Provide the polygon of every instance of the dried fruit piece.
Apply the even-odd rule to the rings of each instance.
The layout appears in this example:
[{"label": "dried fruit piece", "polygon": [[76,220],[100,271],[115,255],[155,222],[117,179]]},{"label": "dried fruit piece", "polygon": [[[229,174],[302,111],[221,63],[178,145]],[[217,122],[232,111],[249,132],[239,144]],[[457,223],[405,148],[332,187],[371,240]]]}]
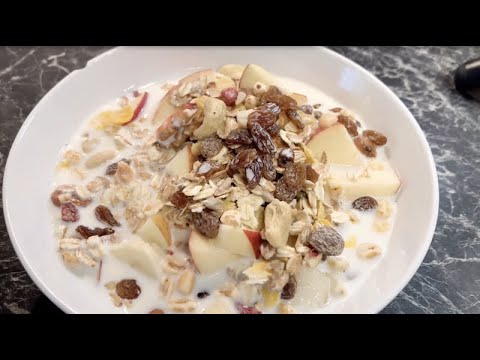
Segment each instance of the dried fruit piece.
[{"label": "dried fruit piece", "polygon": [[338,123],[343,124],[349,134],[353,137],[358,135],[357,125],[356,124],[353,120],[351,116],[347,116],[342,114],[339,114],[337,118]]},{"label": "dried fruit piece", "polygon": [[96,217],[98,220],[111,226],[120,226],[120,223],[116,220],[111,212],[107,207],[103,205],[100,205],[95,208],[95,213]]},{"label": "dried fruit piece", "polygon": [[165,312],[163,310],[159,309],[154,309],[150,311],[149,314],[165,314]]},{"label": "dried fruit piece", "polygon": [[277,161],[279,166],[284,168],[291,163],[293,163],[295,159],[295,155],[293,150],[290,148],[286,148],[281,150],[279,154],[278,161]]},{"label": "dried fruit piece", "polygon": [[311,115],[313,112],[313,107],[311,105],[305,104],[307,105],[300,106],[299,109],[300,110],[309,115]]},{"label": "dried fruit piece", "polygon": [[219,98],[221,100],[228,106],[234,106],[236,100],[238,96],[238,92],[235,88],[231,87],[229,88],[223,89]]},{"label": "dried fruit piece", "polygon": [[312,168],[311,164],[307,164],[305,167],[306,173],[306,179],[314,183],[316,183],[319,177],[319,174]]},{"label": "dried fruit piece", "polygon": [[279,134],[280,130],[281,130],[279,125],[275,124],[273,124],[273,125],[265,129],[272,137],[275,137]]},{"label": "dried fruit piece", "polygon": [[279,89],[275,86],[270,86],[268,90],[263,94],[260,100],[260,104],[263,105],[268,103],[272,103],[279,104],[281,103],[282,96],[283,96]]},{"label": "dried fruit piece", "polygon": [[352,206],[355,209],[361,211],[366,211],[371,210],[377,207],[378,203],[377,200],[372,197],[368,196],[363,196],[353,201]]},{"label": "dried fruit piece", "polygon": [[340,107],[336,107],[329,110],[332,112],[337,113],[342,111],[342,108]]},{"label": "dried fruit piece", "polygon": [[285,169],[283,176],[284,181],[286,185],[290,188],[295,190],[299,190],[303,185],[306,179],[306,173],[305,166],[300,163],[289,163]]},{"label": "dried fruit piece", "polygon": [[275,123],[277,119],[275,115],[269,111],[267,110],[258,110],[249,114],[248,117],[247,128],[251,129],[253,124],[256,123],[260,125],[263,129],[267,129]]},{"label": "dried fruit piece", "polygon": [[375,157],[376,155],[376,149],[374,143],[362,136],[357,136],[354,140],[354,142],[359,151],[361,152],[368,157]]},{"label": "dried fruit piece", "polygon": [[252,143],[252,139],[248,130],[246,129],[235,129],[229,134],[225,140],[226,144],[231,145],[249,145]]},{"label": "dried fruit piece", "polygon": [[205,140],[200,141],[200,152],[203,157],[207,159],[213,157],[219,153],[223,147],[223,143],[221,139],[216,135],[211,135],[204,139]]},{"label": "dried fruit piece", "polygon": [[218,234],[219,229],[220,225],[220,216],[216,213],[208,209],[204,209],[201,213],[193,213],[192,218],[193,224],[199,233],[209,238],[215,238]]},{"label": "dried fruit piece", "polygon": [[123,158],[120,161],[113,163],[108,166],[106,171],[106,175],[115,175],[117,171],[119,162],[123,162],[129,165],[130,165],[131,161],[128,159]]},{"label": "dried fruit piece", "polygon": [[141,292],[141,288],[138,285],[134,279],[124,279],[117,283],[115,289],[118,296],[123,299],[132,300],[138,298]]},{"label": "dried fruit piece", "polygon": [[204,291],[197,293],[197,297],[201,299],[208,297],[210,295],[209,292],[205,291]]},{"label": "dried fruit piece", "polygon": [[323,226],[325,227],[320,227],[313,231],[308,238],[308,242],[315,250],[323,255],[330,256],[336,256],[340,255],[343,251],[344,247],[344,241],[341,235],[333,228],[328,226]]},{"label": "dried fruit piece", "polygon": [[275,103],[267,103],[263,105],[262,104],[259,108],[258,106],[258,110],[265,110],[269,112],[276,117],[278,117],[280,114],[281,110],[279,106]]},{"label": "dried fruit piece", "polygon": [[110,235],[114,233],[115,231],[111,228],[98,228],[91,229],[85,226],[81,225],[75,229],[77,233],[83,237],[85,239],[87,239],[92,236],[99,236]]},{"label": "dried fruit piece", "polygon": [[276,188],[274,193],[274,197],[281,201],[285,201],[285,202],[289,203],[294,200],[296,196],[298,191],[290,188],[286,185],[283,178],[281,178],[276,184]]},{"label": "dried fruit piece", "polygon": [[175,207],[180,208],[185,208],[190,202],[190,201],[189,197],[184,194],[180,189],[179,191],[177,191],[170,196],[170,201]]},{"label": "dried fruit piece", "polygon": [[223,167],[219,164],[215,162],[208,161],[204,161],[198,168],[197,171],[197,175],[199,176],[203,176],[206,178],[208,178],[219,171],[223,169]]},{"label": "dried fruit piece", "polygon": [[228,170],[228,175],[231,176],[242,169],[243,169],[258,156],[257,151],[254,149],[246,149],[248,150],[243,150],[238,153],[234,159],[230,162]]},{"label": "dried fruit piece", "polygon": [[269,133],[264,129],[257,123],[253,123],[250,129],[250,132],[252,136],[253,142],[258,150],[263,154],[273,154],[275,151],[275,146]]},{"label": "dried fruit piece", "polygon": [[260,181],[262,174],[263,163],[261,159],[261,158],[258,157],[255,159],[249,164],[245,167],[245,175],[247,182],[247,186],[250,190],[255,188],[258,184]]},{"label": "dried fruit piece", "polygon": [[236,308],[239,312],[241,314],[261,314],[263,313],[256,308],[251,306],[244,306],[240,304],[236,304]]},{"label": "dried fruit piece", "polygon": [[270,155],[263,155],[262,154],[261,159],[263,165],[262,170],[262,176],[266,179],[272,181],[276,179],[276,175],[277,175],[275,167],[273,163],[272,156]]},{"label": "dried fruit piece", "polygon": [[387,142],[387,137],[382,134],[381,133],[374,130],[364,130],[362,134],[362,135],[376,145],[381,146],[385,145]]},{"label": "dried fruit piece", "polygon": [[304,123],[303,125],[301,117],[295,109],[289,109],[285,111],[288,117],[298,128],[303,129],[304,127]]},{"label": "dried fruit piece", "polygon": [[75,205],[71,202],[67,202],[62,204],[61,205],[61,216],[63,221],[71,222],[75,222],[79,220],[80,216],[79,211]]},{"label": "dried fruit piece", "polygon": [[297,286],[297,282],[295,276],[291,275],[293,276],[290,276],[288,281],[286,285],[282,288],[281,298],[287,300],[294,298]]}]

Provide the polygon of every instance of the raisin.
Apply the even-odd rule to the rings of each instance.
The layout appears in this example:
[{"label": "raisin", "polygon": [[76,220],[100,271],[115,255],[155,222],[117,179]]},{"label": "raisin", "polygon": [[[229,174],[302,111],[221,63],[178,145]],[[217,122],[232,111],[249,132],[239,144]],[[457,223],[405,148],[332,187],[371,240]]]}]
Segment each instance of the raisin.
[{"label": "raisin", "polygon": [[247,128],[251,129],[253,124],[255,123],[259,124],[262,128],[266,129],[271,126],[275,123],[277,119],[276,116],[267,110],[258,110],[249,114],[248,117]]},{"label": "raisin", "polygon": [[374,130],[365,130],[362,135],[376,145],[381,146],[385,145],[387,142],[387,137],[382,134],[381,133]]},{"label": "raisin", "polygon": [[200,152],[203,157],[207,159],[213,157],[219,153],[223,147],[223,143],[221,139],[216,135],[212,135],[199,142],[201,143],[200,144]]},{"label": "raisin", "polygon": [[267,103],[258,107],[258,110],[265,110],[269,112],[277,118],[280,114],[281,110],[279,106],[275,103]]},{"label": "raisin", "polygon": [[277,124],[273,124],[273,125],[265,129],[272,137],[276,137],[278,134],[280,130],[280,128]]},{"label": "raisin", "polygon": [[99,236],[110,235],[114,233],[115,231],[111,228],[99,228],[97,227],[93,229],[91,229],[85,226],[81,225],[75,229],[77,233],[83,237],[85,239],[87,239],[92,236]]},{"label": "raisin", "polygon": [[209,238],[215,238],[218,234],[220,224],[219,215],[216,213],[208,209],[204,209],[201,213],[193,213],[192,216],[193,223],[198,232],[203,235]]},{"label": "raisin", "polygon": [[234,106],[238,95],[238,91],[235,88],[231,87],[229,88],[223,89],[219,98],[221,100],[228,106]]},{"label": "raisin", "polygon": [[245,175],[247,182],[247,188],[251,190],[255,188],[258,184],[259,183],[262,176],[262,173],[263,163],[261,158],[257,157],[251,163],[246,166],[245,171]]},{"label": "raisin", "polygon": [[340,114],[337,118],[337,121],[345,127],[350,136],[354,137],[358,135],[357,125],[356,124],[350,116],[348,116]]},{"label": "raisin", "polygon": [[253,123],[250,129],[250,132],[252,136],[253,142],[258,150],[263,154],[271,154],[275,152],[275,146],[269,133],[265,130],[257,123]]},{"label": "raisin", "polygon": [[61,196],[63,192],[60,190],[55,190],[51,195],[51,200],[54,205],[58,207],[62,206],[61,205],[61,202],[59,198],[60,194]]},{"label": "raisin", "polygon": [[111,212],[106,206],[100,205],[95,208],[95,213],[96,217],[98,220],[111,226],[120,226],[120,223],[116,220]]},{"label": "raisin", "polygon": [[282,96],[283,96],[279,89],[278,88],[274,86],[270,86],[268,90],[262,96],[260,100],[260,105],[264,105],[268,103],[274,103],[279,105],[281,101]]},{"label": "raisin", "polygon": [[189,197],[185,195],[181,190],[177,191],[170,196],[170,201],[175,207],[183,209],[184,208],[190,203],[190,201]]},{"label": "raisin", "polygon": [[281,294],[281,298],[287,300],[293,299],[294,298],[297,286],[297,282],[295,277],[294,276],[290,276],[289,280],[287,283],[283,288]]},{"label": "raisin", "polygon": [[[256,150],[254,149],[248,149],[246,150],[240,151],[232,161],[231,161],[227,170],[227,175],[228,173],[230,177],[231,176],[242,169],[246,169],[244,168],[255,159],[258,155]],[[229,174],[231,171],[232,175]]]},{"label": "raisin", "polygon": [[282,177],[276,184],[276,188],[274,193],[274,197],[281,201],[285,201],[285,202],[289,203],[294,200],[297,194],[297,190],[292,189],[287,186],[284,181]]},{"label": "raisin", "polygon": [[304,123],[303,125],[301,117],[296,110],[292,109],[285,110],[288,117],[298,128],[303,129],[304,127]]},{"label": "raisin", "polygon": [[266,179],[271,181],[275,180],[277,175],[275,167],[271,155],[262,155],[261,158],[263,164],[262,171],[262,176]]},{"label": "raisin", "polygon": [[307,164],[305,168],[306,172],[306,179],[314,183],[317,182],[318,178],[319,178],[319,174],[312,168],[311,164]]},{"label": "raisin", "polygon": [[358,137],[354,138],[354,142],[358,150],[368,157],[376,157],[376,150],[375,146],[371,141],[366,138],[362,136],[356,136]]},{"label": "raisin", "polygon": [[240,314],[262,314],[262,312],[257,309],[257,308],[249,306],[244,306],[240,304],[236,304],[236,307]]},{"label": "raisin", "polygon": [[138,285],[135,280],[131,279],[124,279],[117,283],[115,289],[118,296],[123,299],[132,300],[138,298],[141,292],[141,288]]},{"label": "raisin", "polygon": [[166,313],[162,310],[157,308],[152,310],[148,313],[151,314],[162,314]]},{"label": "raisin", "polygon": [[315,111],[313,114],[315,119],[318,119],[316,120],[320,119],[323,114],[321,111]]},{"label": "raisin", "polygon": [[330,256],[336,256],[340,255],[343,251],[344,247],[344,241],[341,235],[333,228],[328,226],[318,228],[311,233],[308,239],[308,243],[317,251],[323,255]]},{"label": "raisin", "polygon": [[75,222],[79,220],[80,216],[79,211],[75,205],[71,202],[67,202],[62,204],[61,205],[61,216],[63,221],[71,222]]},{"label": "raisin", "polygon": [[285,169],[283,176],[286,185],[290,188],[295,190],[299,190],[303,185],[306,179],[306,173],[305,166],[300,163],[290,163]]},{"label": "raisin", "polygon": [[300,110],[309,115],[312,115],[313,113],[313,107],[310,105],[302,105],[304,106],[300,106],[299,109]]},{"label": "raisin", "polygon": [[277,163],[278,163],[279,166],[285,168],[288,164],[293,163],[295,158],[293,150],[290,148],[285,148],[280,151]]},{"label": "raisin", "polygon": [[106,174],[107,175],[115,175],[118,167],[118,163],[121,162],[126,162],[124,163],[129,164],[132,162],[129,160],[124,158],[119,161],[111,164],[107,167]]},{"label": "raisin", "polygon": [[377,207],[378,203],[373,197],[367,196],[363,196],[353,201],[352,206],[355,209],[361,211],[367,211],[373,209]]},{"label": "raisin", "polygon": [[281,98],[280,103],[279,105],[282,110],[293,110],[297,109],[297,104],[296,100],[289,96],[285,95],[284,94]]},{"label": "raisin", "polygon": [[342,108],[340,107],[336,107],[329,110],[332,112],[337,113],[342,111]]},{"label": "raisin", "polygon": [[205,161],[198,167],[197,172],[197,176],[203,176],[208,179],[211,176],[224,168],[219,164],[215,162]]},{"label": "raisin", "polygon": [[235,129],[229,134],[225,140],[225,141],[227,145],[249,145],[252,143],[252,139],[248,130],[246,129]]},{"label": "raisin", "polygon": [[197,297],[200,299],[202,299],[207,297],[211,294],[208,293],[210,292],[204,291],[197,293]]}]

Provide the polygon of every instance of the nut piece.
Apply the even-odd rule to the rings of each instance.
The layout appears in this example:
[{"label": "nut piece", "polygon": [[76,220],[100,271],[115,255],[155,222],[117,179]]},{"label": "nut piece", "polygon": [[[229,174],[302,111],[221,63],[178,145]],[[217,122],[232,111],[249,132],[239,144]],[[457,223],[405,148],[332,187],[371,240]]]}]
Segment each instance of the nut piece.
[{"label": "nut piece", "polygon": [[285,202],[275,199],[265,208],[265,233],[266,239],[272,246],[277,248],[285,246],[287,243],[289,235],[290,227],[293,221],[290,205]]},{"label": "nut piece", "polygon": [[180,276],[177,283],[177,290],[181,292],[181,293],[185,295],[189,295],[191,292],[194,286],[195,282],[195,275],[193,271],[189,269],[185,271],[180,275]]},{"label": "nut piece", "polygon": [[252,109],[256,107],[258,103],[257,98],[253,95],[247,95],[244,101],[244,105],[247,110],[248,110]]},{"label": "nut piece", "polygon": [[225,103],[221,100],[212,97],[208,97],[204,104],[204,118],[201,126],[194,131],[193,134],[197,140],[201,140],[207,137],[216,133],[218,129],[223,127],[226,119],[226,107]]},{"label": "nut piece", "polygon": [[332,270],[340,272],[344,272],[348,269],[350,264],[349,263],[345,258],[341,257],[330,257],[328,258],[327,259],[327,263]]},{"label": "nut piece", "polygon": [[365,259],[371,259],[381,255],[382,252],[380,247],[378,245],[371,243],[361,243],[357,248],[357,254],[360,258]]},{"label": "nut piece", "polygon": [[105,150],[107,151],[103,151],[96,153],[90,157],[85,161],[85,167],[88,169],[94,168],[106,162],[107,161],[112,159],[115,155],[115,151],[111,150]]}]

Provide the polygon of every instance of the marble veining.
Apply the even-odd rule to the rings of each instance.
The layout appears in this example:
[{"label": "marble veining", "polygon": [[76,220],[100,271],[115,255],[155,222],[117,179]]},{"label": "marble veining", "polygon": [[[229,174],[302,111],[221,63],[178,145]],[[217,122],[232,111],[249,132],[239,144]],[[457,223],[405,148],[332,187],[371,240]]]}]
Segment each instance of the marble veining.
[{"label": "marble veining", "polygon": [[[438,172],[440,188],[440,208],[437,229],[430,249],[419,270],[403,291],[384,309],[382,313],[480,313],[480,307],[480,114],[480,103],[465,99],[453,89],[450,75],[457,65],[473,57],[480,57],[480,47],[331,47],[336,51],[357,62],[379,78],[396,93],[411,111],[424,131],[431,146]],[[21,125],[35,105],[56,83],[73,70],[84,67],[88,60],[105,51],[109,47],[0,47],[0,181],[3,181],[3,172],[9,149]],[[0,214],[0,313],[21,313],[60,312],[40,291],[27,275],[15,254],[9,239],[1,209]]]}]

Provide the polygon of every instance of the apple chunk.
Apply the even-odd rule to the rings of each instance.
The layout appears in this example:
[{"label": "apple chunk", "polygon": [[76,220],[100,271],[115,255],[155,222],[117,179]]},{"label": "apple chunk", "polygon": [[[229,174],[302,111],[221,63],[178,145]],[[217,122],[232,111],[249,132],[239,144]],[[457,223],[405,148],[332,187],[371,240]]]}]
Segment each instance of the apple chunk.
[{"label": "apple chunk", "polygon": [[172,241],[171,237],[170,228],[167,221],[162,214],[156,214],[148,219],[144,224],[138,231],[137,233],[141,238],[147,242],[156,244],[165,249],[170,246]]},{"label": "apple chunk", "polygon": [[178,151],[174,158],[170,160],[170,161],[164,169],[166,174],[173,176],[181,177],[188,174],[192,170],[194,161],[193,156],[191,150],[191,144],[186,144],[182,149]]},{"label": "apple chunk", "polygon": [[[326,181],[332,195],[337,196],[341,194],[348,200],[352,201],[363,196],[371,196],[375,197],[392,196],[398,192],[401,184],[400,180],[393,168],[387,162],[378,162],[377,166],[368,168],[368,176],[361,176],[363,172],[361,167],[330,166],[330,178]],[[356,174],[360,174],[360,176],[351,176]]]},{"label": "apple chunk", "polygon": [[164,96],[159,103],[159,104],[152,120],[153,124],[161,124],[179,110],[179,107],[172,105],[170,101],[172,96],[176,90],[178,90],[183,83],[199,80],[204,76],[208,84],[208,78],[214,79],[215,72],[209,69],[196,72],[185,77],[179,80],[178,84],[172,87]]},{"label": "apple chunk", "polygon": [[159,267],[161,260],[161,250],[156,245],[152,245],[140,239],[128,241],[112,245],[110,250],[112,255],[136,269],[150,276],[155,277],[158,275]]},{"label": "apple chunk", "polygon": [[207,274],[214,273],[225,268],[228,265],[242,258],[238,255],[232,254],[226,250],[216,247],[211,240],[204,237],[195,231],[192,231],[189,241],[189,249],[194,263],[200,273]]},{"label": "apple chunk", "polygon": [[124,126],[136,120],[143,109],[148,99],[148,92],[144,92],[143,95],[141,94],[135,98],[134,103],[134,111],[130,120],[123,124],[123,126]]},{"label": "apple chunk", "polygon": [[233,254],[240,255],[248,257],[257,258],[260,256],[260,251],[261,237],[259,232],[229,225],[221,224],[219,230],[217,237],[213,240],[213,244],[217,247],[228,251]]},{"label": "apple chunk", "polygon": [[240,79],[239,86],[242,89],[253,89],[256,83],[258,82],[262,83],[268,87],[272,85],[278,85],[278,80],[273,75],[263,68],[258,65],[253,64],[249,64],[245,69]]},{"label": "apple chunk", "polygon": [[362,165],[365,161],[362,154],[357,149],[352,139],[343,125],[339,124],[330,127],[319,132],[308,142],[307,146],[318,160],[320,160],[323,152],[325,152],[329,163],[347,165]]},{"label": "apple chunk", "polygon": [[229,77],[234,80],[239,80],[241,77],[245,69],[245,65],[235,64],[228,64],[224,65],[218,69],[218,72],[224,75]]}]

